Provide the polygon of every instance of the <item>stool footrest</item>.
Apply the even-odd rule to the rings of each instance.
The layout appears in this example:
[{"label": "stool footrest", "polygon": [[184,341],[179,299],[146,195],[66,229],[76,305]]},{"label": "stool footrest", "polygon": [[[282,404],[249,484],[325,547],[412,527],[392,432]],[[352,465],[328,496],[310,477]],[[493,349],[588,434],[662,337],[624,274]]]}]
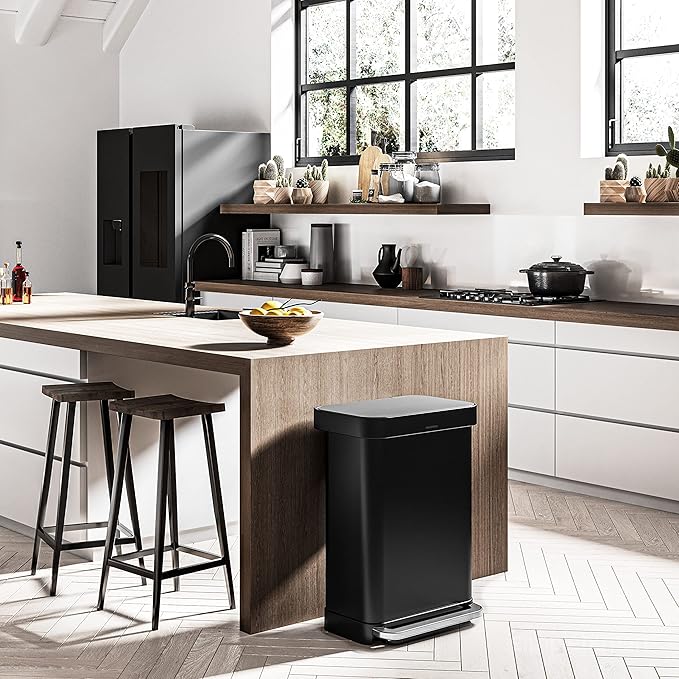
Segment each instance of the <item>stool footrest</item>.
[{"label": "stool footrest", "polygon": [[[105,539],[95,539],[75,542],[63,540],[58,551],[70,551],[74,550],[96,548],[105,546]],[[51,549],[56,550],[56,542],[53,535],[47,531],[55,530],[55,527],[37,528],[38,535]],[[104,527],[108,524],[101,526],[95,523],[87,524],[73,524],[64,527],[64,531],[69,530],[84,530]],[[125,545],[136,543],[134,537],[119,537],[115,539],[115,545]]]},{"label": "stool footrest", "polygon": [[[204,559],[204,562],[178,567],[167,571],[163,571],[160,576],[161,580],[172,578],[226,565],[227,557],[184,546],[177,546],[177,551],[195,556]],[[153,555],[155,551],[153,547],[142,550],[112,557],[108,559],[108,565],[119,568],[143,577],[154,578],[154,571],[127,562],[140,558]],[[165,545],[163,552],[174,551],[172,545]]]}]

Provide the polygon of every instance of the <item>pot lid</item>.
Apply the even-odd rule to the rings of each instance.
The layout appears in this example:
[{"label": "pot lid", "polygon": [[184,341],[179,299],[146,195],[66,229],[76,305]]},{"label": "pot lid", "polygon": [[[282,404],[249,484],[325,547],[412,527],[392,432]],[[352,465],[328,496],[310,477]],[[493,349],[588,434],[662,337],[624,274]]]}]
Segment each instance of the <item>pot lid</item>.
[{"label": "pot lid", "polygon": [[587,273],[591,273],[584,269],[581,265],[575,263],[562,261],[562,256],[551,256],[552,260],[534,264],[529,268],[521,271],[528,272],[528,271],[539,272],[564,272]]}]

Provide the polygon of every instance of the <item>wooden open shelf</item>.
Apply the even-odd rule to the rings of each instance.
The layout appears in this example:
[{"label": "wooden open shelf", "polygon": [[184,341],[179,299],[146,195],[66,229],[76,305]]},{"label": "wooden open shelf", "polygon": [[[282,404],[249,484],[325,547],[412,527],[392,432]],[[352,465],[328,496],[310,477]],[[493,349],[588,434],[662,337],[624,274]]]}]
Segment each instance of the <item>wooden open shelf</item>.
[{"label": "wooden open shelf", "polygon": [[359,203],[331,204],[311,204],[307,205],[279,204],[256,205],[252,204],[228,204],[220,204],[220,214],[257,214],[261,215],[280,214],[294,214],[298,215],[313,214],[348,215],[352,214],[369,215],[477,215],[490,214],[490,204],[482,203],[446,204],[420,204],[414,203],[392,204]]},{"label": "wooden open shelf", "polygon": [[679,216],[679,202],[668,203],[584,203],[584,215],[617,215],[640,216]]}]

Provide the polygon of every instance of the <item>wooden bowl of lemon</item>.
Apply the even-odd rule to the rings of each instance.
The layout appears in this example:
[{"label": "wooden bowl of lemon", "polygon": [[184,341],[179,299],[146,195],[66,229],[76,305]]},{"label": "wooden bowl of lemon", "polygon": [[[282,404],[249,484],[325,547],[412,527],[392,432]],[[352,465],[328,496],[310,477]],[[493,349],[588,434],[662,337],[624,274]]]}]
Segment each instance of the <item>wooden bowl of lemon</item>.
[{"label": "wooden bowl of lemon", "polygon": [[318,325],[324,314],[319,311],[312,311],[300,305],[290,306],[284,306],[273,300],[269,300],[257,308],[244,310],[239,313],[240,319],[250,330],[259,335],[267,338],[269,345],[278,346],[290,345],[298,337],[309,333]]}]

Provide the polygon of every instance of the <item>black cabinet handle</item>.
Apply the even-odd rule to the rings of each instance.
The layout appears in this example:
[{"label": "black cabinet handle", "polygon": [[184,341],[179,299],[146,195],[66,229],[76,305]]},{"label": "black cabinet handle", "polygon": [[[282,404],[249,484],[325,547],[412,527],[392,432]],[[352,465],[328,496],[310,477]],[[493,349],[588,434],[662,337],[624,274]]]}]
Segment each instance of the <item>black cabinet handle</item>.
[{"label": "black cabinet handle", "polygon": [[123,228],[123,220],[119,219],[114,219],[116,220],[112,220],[112,227],[114,231],[122,232]]}]

